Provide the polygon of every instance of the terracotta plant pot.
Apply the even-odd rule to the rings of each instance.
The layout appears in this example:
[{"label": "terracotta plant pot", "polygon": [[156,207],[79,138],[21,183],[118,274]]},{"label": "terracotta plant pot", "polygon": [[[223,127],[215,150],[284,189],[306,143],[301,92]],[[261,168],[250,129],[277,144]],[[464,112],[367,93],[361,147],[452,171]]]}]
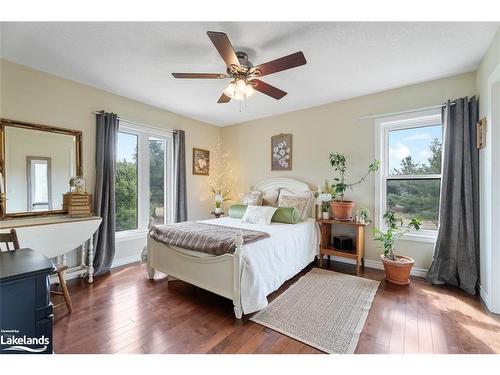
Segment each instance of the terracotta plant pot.
[{"label": "terracotta plant pot", "polygon": [[355,206],[355,202],[353,201],[333,201],[330,203],[333,216],[334,219],[347,221],[352,219],[352,212]]},{"label": "terracotta plant pot", "polygon": [[412,268],[414,264],[414,260],[412,258],[400,255],[396,255],[396,259],[404,259],[408,261],[403,262],[393,261],[387,258],[386,259],[383,254],[381,256],[384,267],[385,273],[385,279],[390,282],[399,285],[407,285],[410,283],[409,276]]}]

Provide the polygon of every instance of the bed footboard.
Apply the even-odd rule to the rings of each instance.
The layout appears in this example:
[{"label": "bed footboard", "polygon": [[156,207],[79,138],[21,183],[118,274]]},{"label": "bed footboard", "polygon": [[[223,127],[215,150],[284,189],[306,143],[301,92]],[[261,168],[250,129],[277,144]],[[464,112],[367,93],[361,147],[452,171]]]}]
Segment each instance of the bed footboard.
[{"label": "bed footboard", "polygon": [[150,280],[154,279],[155,269],[165,274],[212,292],[232,300],[234,307],[234,312],[237,319],[241,319],[243,314],[241,303],[241,276],[243,265],[243,238],[241,232],[237,234],[235,241],[236,247],[234,254],[225,254],[213,257],[197,257],[186,254],[170,246],[161,243],[154,240],[148,236],[147,243],[147,275]]}]

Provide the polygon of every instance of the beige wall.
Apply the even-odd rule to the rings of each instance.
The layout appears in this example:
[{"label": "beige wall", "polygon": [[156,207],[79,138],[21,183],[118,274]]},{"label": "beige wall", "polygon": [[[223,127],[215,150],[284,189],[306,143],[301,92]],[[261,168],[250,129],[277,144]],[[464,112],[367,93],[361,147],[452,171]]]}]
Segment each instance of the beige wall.
[{"label": "beige wall", "polygon": [[500,28],[494,38],[477,71],[477,89],[479,96],[480,117],[487,117],[488,126],[486,147],[480,150],[480,220],[481,224],[480,233],[480,273],[481,295],[490,310],[500,313],[500,275],[497,270],[500,266],[500,245],[495,237],[495,230],[500,224],[500,192],[498,188],[500,181],[500,173],[498,167],[500,160],[500,35]]},{"label": "beige wall", "polygon": [[[200,201],[199,197],[208,189],[206,176],[192,176],[191,169],[192,148],[213,149],[220,134],[220,128],[215,126],[194,120],[95,88],[28,68],[5,60],[0,60],[1,67],[0,110],[1,117],[79,130],[83,131],[83,171],[87,181],[87,185],[91,191],[94,183],[94,164],[95,118],[94,111],[103,109],[110,112],[114,112],[126,119],[140,122],[168,129],[181,129],[186,131],[186,152],[188,195],[188,211],[190,219],[201,219],[210,217],[211,201]],[[135,255],[142,247],[142,242],[139,244],[118,246],[117,257]]]},{"label": "beige wall", "polygon": [[[358,120],[360,117],[421,108],[442,103],[447,100],[475,94],[475,72],[356,98],[312,108],[222,128],[222,137],[226,150],[230,152],[233,158],[233,167],[241,176],[241,189],[243,190],[259,181],[267,178],[284,176],[297,178],[315,186],[324,183],[325,179],[333,176],[328,160],[329,153],[333,151],[346,153],[349,160],[349,176],[355,178],[363,173],[374,158],[374,120]],[[289,172],[270,172],[270,140],[271,136],[280,133],[293,133],[293,170]],[[428,243],[404,241],[400,246],[402,252],[416,259],[415,267],[427,269],[431,261],[433,245]],[[367,182],[348,193],[347,198],[356,200],[359,206],[366,206],[374,213],[374,177],[370,176]],[[377,261],[381,251],[368,233],[366,244],[366,258]]]}]

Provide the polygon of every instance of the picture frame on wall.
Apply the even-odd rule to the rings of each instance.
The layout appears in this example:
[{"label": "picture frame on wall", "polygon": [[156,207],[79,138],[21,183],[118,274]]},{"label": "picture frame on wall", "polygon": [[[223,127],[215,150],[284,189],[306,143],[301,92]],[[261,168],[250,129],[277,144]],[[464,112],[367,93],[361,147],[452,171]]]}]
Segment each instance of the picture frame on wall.
[{"label": "picture frame on wall", "polygon": [[485,116],[478,121],[477,126],[477,135],[476,133],[477,141],[477,149],[480,149],[486,146],[486,142],[487,124],[487,120]]},{"label": "picture frame on wall", "polygon": [[209,175],[210,159],[210,154],[209,150],[199,149],[197,148],[193,148],[192,171],[193,175],[200,175],[207,176]]},{"label": "picture frame on wall", "polygon": [[271,137],[271,171],[292,171],[292,134],[280,134]]}]

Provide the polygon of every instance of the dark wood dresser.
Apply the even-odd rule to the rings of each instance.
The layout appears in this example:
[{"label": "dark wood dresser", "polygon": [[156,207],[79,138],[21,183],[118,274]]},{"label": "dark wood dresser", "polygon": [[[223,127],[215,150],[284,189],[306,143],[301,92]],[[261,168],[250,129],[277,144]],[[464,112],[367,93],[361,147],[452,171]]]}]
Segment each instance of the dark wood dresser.
[{"label": "dark wood dresser", "polygon": [[31,249],[21,249],[19,250],[0,252],[0,353],[8,354],[47,353],[52,353],[53,309],[50,300],[50,284],[49,277],[54,269],[52,262],[44,255]]}]

